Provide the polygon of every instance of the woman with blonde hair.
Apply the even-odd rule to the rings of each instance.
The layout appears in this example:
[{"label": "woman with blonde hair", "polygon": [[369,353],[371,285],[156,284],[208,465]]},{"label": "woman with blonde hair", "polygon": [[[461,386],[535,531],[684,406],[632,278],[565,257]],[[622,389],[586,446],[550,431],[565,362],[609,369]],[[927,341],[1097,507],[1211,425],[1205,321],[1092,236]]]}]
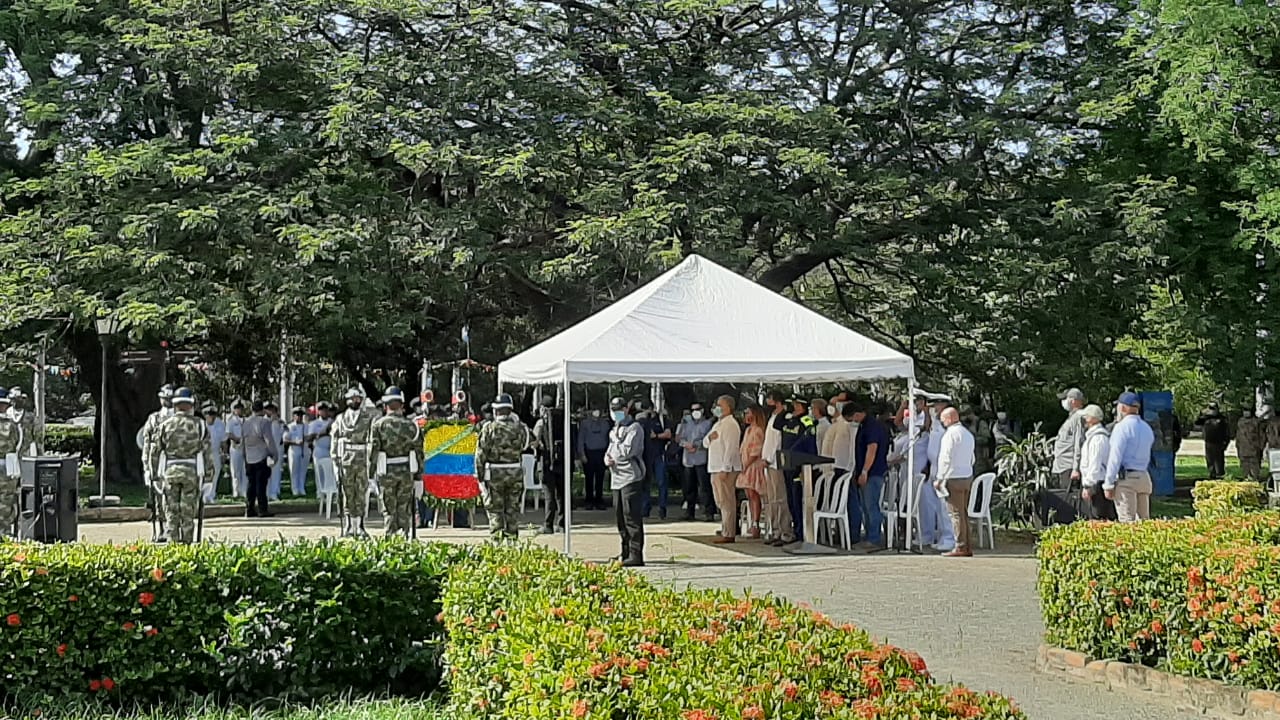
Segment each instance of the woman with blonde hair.
[{"label": "woman with blonde hair", "polygon": [[759,526],[762,507],[762,496],[767,490],[768,481],[763,454],[766,418],[762,407],[752,405],[746,412],[745,419],[748,426],[744,434],[740,448],[743,470],[738,477],[736,485],[745,491],[750,509],[748,538],[758,539],[761,534]]}]

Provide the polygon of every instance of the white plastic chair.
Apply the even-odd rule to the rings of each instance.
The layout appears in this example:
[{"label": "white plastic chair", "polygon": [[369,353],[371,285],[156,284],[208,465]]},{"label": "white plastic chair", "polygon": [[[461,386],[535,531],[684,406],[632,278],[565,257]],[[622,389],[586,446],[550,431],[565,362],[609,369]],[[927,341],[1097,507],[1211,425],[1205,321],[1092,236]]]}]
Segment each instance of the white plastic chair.
[{"label": "white plastic chair", "polygon": [[816,510],[814,517],[815,529],[815,536],[820,540],[827,523],[835,523],[830,527],[833,547],[835,542],[834,531],[839,530],[841,534],[840,539],[845,550],[851,550],[851,533],[848,514],[848,497],[852,480],[852,472],[848,472],[835,480],[826,506]]},{"label": "white plastic chair", "polygon": [[336,484],[332,482],[334,471],[332,458],[314,459],[314,466],[316,470],[317,490],[319,501],[319,514],[326,519],[331,519],[334,500],[338,491]]},{"label": "white plastic chair", "polygon": [[991,503],[996,473],[986,473],[975,479],[972,485],[967,516],[969,521],[976,521],[978,533],[978,547],[981,548],[984,527],[988,540],[988,547],[994,550],[994,526],[991,511]]},{"label": "white plastic chair", "polygon": [[523,487],[521,501],[522,513],[526,511],[526,499],[530,493],[533,493],[533,509],[537,511],[540,499],[544,507],[546,501],[544,488],[539,479],[536,460],[533,455],[521,455],[521,461],[523,472]]},{"label": "white plastic chair", "polygon": [[903,473],[901,468],[897,468],[886,480],[883,486],[880,501],[880,507],[885,523],[885,535],[888,548],[895,548],[899,520],[906,518],[905,500],[902,496],[903,480],[902,482]]}]

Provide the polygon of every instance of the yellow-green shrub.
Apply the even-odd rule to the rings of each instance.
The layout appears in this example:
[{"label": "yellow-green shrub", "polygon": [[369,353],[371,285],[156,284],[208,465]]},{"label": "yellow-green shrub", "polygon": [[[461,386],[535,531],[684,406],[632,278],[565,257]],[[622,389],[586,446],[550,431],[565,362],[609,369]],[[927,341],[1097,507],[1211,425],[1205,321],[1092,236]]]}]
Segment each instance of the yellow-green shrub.
[{"label": "yellow-green shrub", "polygon": [[851,626],[838,626],[822,615],[772,597],[736,597],[727,592],[663,590],[618,567],[585,564],[539,549],[486,547],[454,568],[445,587],[444,619],[448,634],[445,660],[451,717],[533,720],[651,718],[694,720],[797,720],[801,718],[1024,718],[1006,698],[932,682],[919,655],[873,642],[865,632]]},{"label": "yellow-green shrub", "polygon": [[1039,551],[1040,566],[1038,583],[1048,643],[1101,658],[1116,659],[1253,687],[1280,690],[1280,549],[1280,513],[1262,512],[1223,518],[1145,522],[1135,524],[1083,523],[1052,529],[1043,536]]},{"label": "yellow-green shrub", "polygon": [[1252,481],[1199,481],[1193,489],[1194,506],[1197,518],[1216,518],[1258,511],[1266,508],[1268,503],[1268,495],[1261,485]]}]

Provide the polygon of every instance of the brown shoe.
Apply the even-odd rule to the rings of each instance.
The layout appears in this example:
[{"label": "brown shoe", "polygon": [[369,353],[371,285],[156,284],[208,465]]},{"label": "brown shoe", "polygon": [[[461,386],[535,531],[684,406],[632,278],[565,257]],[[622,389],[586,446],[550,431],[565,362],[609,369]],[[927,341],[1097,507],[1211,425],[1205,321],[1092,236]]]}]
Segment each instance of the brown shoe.
[{"label": "brown shoe", "polygon": [[957,549],[942,554],[942,557],[961,558],[969,558],[973,557],[973,553],[970,551]]},{"label": "brown shoe", "polygon": [[725,544],[731,544],[735,542],[735,538],[729,537],[719,536],[711,540],[711,543],[720,545]]}]

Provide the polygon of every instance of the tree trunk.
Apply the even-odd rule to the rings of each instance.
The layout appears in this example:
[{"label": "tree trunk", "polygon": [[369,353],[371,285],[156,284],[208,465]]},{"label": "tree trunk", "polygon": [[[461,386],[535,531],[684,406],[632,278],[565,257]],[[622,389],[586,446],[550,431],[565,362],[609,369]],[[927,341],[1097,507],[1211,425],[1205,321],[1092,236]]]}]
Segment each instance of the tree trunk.
[{"label": "tree trunk", "polygon": [[119,352],[124,343],[124,337],[118,336],[108,345],[107,397],[102,399],[102,346],[97,335],[90,330],[76,329],[64,336],[68,349],[76,359],[85,382],[91,389],[96,409],[94,461],[99,467],[103,467],[101,455],[102,409],[107,409],[106,442],[107,460],[105,464],[107,481],[111,483],[123,482],[142,484],[142,461],[136,438],[148,415],[158,407],[156,396],[164,376],[163,351],[154,351],[151,361],[127,366],[119,363]]}]

